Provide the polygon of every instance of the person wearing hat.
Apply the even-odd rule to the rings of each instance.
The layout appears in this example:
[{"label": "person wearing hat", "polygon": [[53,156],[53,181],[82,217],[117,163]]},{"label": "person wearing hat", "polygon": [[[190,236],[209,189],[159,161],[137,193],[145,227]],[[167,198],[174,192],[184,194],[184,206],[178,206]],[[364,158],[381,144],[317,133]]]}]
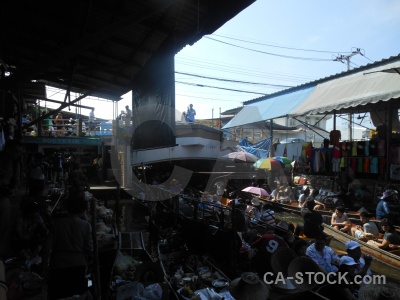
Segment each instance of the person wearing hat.
[{"label": "person wearing hat", "polygon": [[372,256],[368,255],[365,255],[363,259],[360,245],[357,241],[350,240],[345,243],[345,245],[348,256],[352,258],[356,263],[355,275],[359,275],[363,276],[368,275],[372,275],[372,273],[370,269],[370,267],[372,260]]},{"label": "person wearing hat", "polygon": [[368,213],[364,212],[360,212],[360,220],[362,224],[363,225],[355,225],[357,226],[351,228],[351,232],[352,236],[357,238],[358,239],[365,238],[366,233],[372,234],[372,236],[377,237],[379,236],[379,230],[376,224],[370,220]]},{"label": "person wearing hat", "polygon": [[[339,263],[339,274],[343,275],[343,277],[341,277],[346,279],[347,280],[342,280],[338,283],[341,288],[343,288],[346,293],[345,295],[345,299],[357,299],[358,297],[358,291],[360,286],[358,284],[354,283],[354,278],[357,274],[356,273],[357,263],[352,257],[344,255],[340,258]],[[343,299],[342,296],[341,299]]]},{"label": "person wearing hat", "polygon": [[389,199],[396,194],[397,194],[397,191],[391,190],[386,190],[381,197],[379,197],[380,200],[376,208],[376,219],[379,220],[386,218],[389,218],[391,213],[388,202]]},{"label": "person wearing hat", "polygon": [[195,120],[196,111],[195,110],[193,107],[193,104],[190,104],[188,108],[187,107],[186,118],[187,122],[194,122]]},{"label": "person wearing hat", "polygon": [[400,237],[397,233],[391,221],[390,221],[386,218],[382,219],[380,224],[381,228],[385,233],[382,239],[369,240],[368,243],[369,244],[384,250],[390,250],[389,245],[391,244],[396,245],[400,245]]}]

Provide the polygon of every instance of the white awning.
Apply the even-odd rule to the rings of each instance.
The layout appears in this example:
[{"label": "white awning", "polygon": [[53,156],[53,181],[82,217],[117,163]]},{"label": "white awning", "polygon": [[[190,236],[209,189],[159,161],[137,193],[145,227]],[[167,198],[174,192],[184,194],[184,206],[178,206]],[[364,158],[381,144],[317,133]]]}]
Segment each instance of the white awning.
[{"label": "white awning", "polygon": [[304,101],[308,98],[315,88],[315,86],[304,88],[300,88],[296,90],[291,89],[286,92],[276,95],[267,96],[265,100],[260,100],[259,102],[246,106],[232,119],[223,127],[223,129],[241,126],[277,118],[292,114],[293,110],[299,106]]},{"label": "white awning", "polygon": [[323,113],[328,113],[334,110],[339,110],[374,103],[381,101],[387,101],[391,99],[395,99],[400,97],[400,75],[387,72],[387,70],[400,68],[400,60],[373,68],[348,75],[319,84],[307,99],[291,112],[292,115],[303,115]]}]

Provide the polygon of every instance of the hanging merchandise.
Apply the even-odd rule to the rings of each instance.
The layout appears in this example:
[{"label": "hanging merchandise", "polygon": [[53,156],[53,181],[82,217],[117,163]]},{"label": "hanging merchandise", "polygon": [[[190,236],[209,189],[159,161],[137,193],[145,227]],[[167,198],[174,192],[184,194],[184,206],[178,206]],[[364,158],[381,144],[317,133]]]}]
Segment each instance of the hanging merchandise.
[{"label": "hanging merchandise", "polygon": [[330,131],[330,145],[334,145],[338,144],[341,138],[341,131],[339,130],[334,130]]},{"label": "hanging merchandise", "polygon": [[1,128],[0,141],[0,151],[3,151],[5,146],[5,137],[3,128]]},{"label": "hanging merchandise", "polygon": [[329,146],[330,141],[328,139],[324,139],[323,142],[324,148],[328,148]]}]

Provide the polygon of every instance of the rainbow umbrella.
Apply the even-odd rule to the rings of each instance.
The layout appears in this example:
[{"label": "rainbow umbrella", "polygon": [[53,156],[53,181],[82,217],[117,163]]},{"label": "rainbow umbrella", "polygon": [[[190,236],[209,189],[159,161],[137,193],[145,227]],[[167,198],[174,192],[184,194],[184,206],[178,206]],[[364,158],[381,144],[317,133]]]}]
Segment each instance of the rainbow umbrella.
[{"label": "rainbow umbrella", "polygon": [[278,160],[284,164],[285,165],[293,163],[291,162],[293,161],[288,158],[283,156],[275,156],[277,157],[272,157],[273,159]]},{"label": "rainbow umbrella", "polygon": [[278,170],[283,168],[284,167],[283,163],[278,160],[276,160],[272,158],[265,158],[257,161],[253,164],[254,168],[258,169],[273,170]]}]

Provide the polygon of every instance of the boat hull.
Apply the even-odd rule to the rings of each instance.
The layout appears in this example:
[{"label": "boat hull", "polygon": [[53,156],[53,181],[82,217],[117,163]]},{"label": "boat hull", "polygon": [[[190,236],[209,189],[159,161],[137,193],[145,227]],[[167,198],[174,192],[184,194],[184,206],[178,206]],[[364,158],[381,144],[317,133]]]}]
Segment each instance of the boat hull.
[{"label": "boat hull", "polygon": [[345,243],[350,240],[353,240],[359,243],[361,248],[362,252],[373,256],[376,259],[390,266],[395,268],[400,271],[400,256],[394,254],[390,252],[382,250],[366,243],[347,234],[328,225],[324,224],[324,231],[340,242]]}]

